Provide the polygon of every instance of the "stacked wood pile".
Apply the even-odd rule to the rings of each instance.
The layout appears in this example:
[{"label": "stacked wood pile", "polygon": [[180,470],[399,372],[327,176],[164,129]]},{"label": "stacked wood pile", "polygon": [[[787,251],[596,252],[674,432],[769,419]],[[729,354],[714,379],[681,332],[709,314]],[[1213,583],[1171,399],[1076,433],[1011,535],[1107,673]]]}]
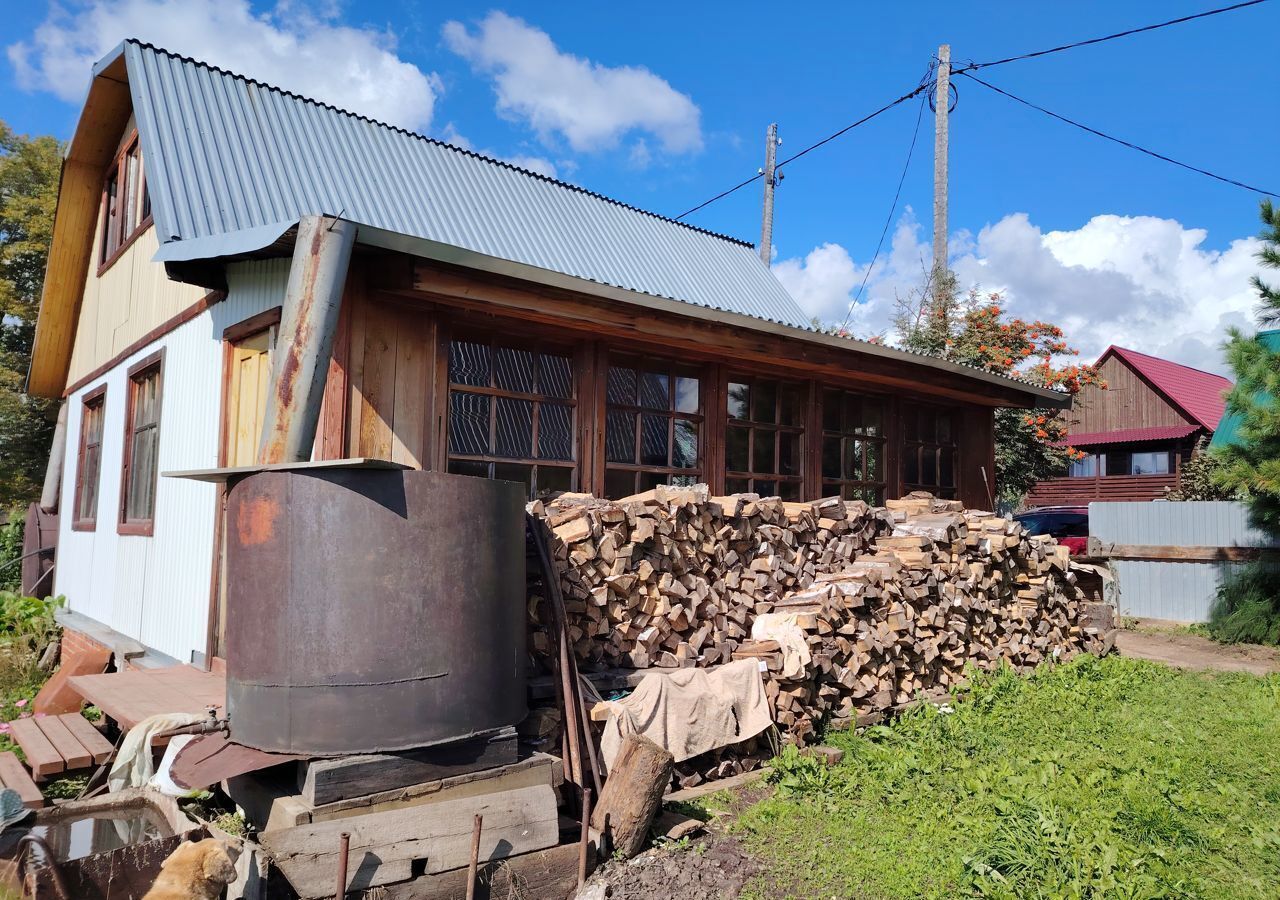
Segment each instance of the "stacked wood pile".
[{"label": "stacked wood pile", "polygon": [[[1050,538],[1027,536],[1017,522],[918,493],[878,508],[834,498],[801,504],[750,495],[710,497],[702,485],[684,489],[664,488],[619,501],[601,501],[587,495],[564,495],[548,505],[532,504],[552,530],[576,655],[586,665],[641,668],[713,665],[745,657],[759,660],[779,728],[803,745],[824,718],[847,720],[907,703],[920,693],[949,688],[963,679],[966,665],[988,670],[1005,661],[1019,668],[1102,646],[1097,630],[1081,622],[1083,602],[1066,551]],[[802,671],[784,674],[784,651],[776,640],[751,640],[752,623],[764,613],[790,614],[811,655]],[[545,622],[540,595],[529,598],[534,626]],[[548,641],[535,626],[534,653],[548,653]]]},{"label": "stacked wood pile", "polygon": [[[643,668],[716,665],[728,661],[750,633],[751,621],[791,591],[809,586],[819,574],[837,571],[869,547],[876,533],[888,527],[888,513],[836,498],[796,504],[750,494],[710,497],[705,484],[686,488],[661,488],[618,501],[604,501],[585,494],[563,494],[550,504],[531,503],[531,512],[544,518],[551,530],[575,653],[584,666]],[[545,626],[549,618],[541,592],[530,597],[530,615],[535,626]],[[551,648],[548,637],[538,627],[533,634],[534,652],[544,658]]]}]

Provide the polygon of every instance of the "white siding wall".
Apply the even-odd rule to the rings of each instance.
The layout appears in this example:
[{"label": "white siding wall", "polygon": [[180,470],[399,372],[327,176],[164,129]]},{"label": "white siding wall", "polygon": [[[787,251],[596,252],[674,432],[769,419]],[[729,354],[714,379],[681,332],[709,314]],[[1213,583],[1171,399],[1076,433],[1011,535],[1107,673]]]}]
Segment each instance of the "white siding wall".
[{"label": "white siding wall", "polygon": [[[158,469],[162,472],[217,466],[222,374],[222,335],[225,328],[281,303],[287,278],[289,259],[239,263],[228,269],[228,298],[149,346],[68,398],[68,451],[63,476],[62,505],[54,592],[66,596],[70,608],[184,662],[206,647],[217,489],[214,485],[160,476],[157,490],[154,536],[117,535],[128,367],[163,346],[165,351]],[[107,387],[104,423],[97,529],[89,533],[71,530],[83,394],[105,383]]]}]

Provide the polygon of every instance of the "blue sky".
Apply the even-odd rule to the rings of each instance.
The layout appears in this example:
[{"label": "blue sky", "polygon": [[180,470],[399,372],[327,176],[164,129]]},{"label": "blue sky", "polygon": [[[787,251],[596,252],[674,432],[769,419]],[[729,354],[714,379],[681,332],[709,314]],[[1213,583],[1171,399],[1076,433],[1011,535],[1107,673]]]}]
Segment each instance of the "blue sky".
[{"label": "blue sky", "polygon": [[[0,30],[4,87],[0,116],[20,131],[68,136],[88,77],[86,61],[130,34],[324,99],[522,163],[645,208],[674,216],[753,173],[762,162],[764,127],[776,120],[786,156],[914,87],[941,41],[950,41],[955,59],[989,60],[1204,10],[1212,2],[938,3],[828,5],[504,3],[487,6],[377,2],[202,3],[173,0],[67,0],[58,8],[32,3],[11,9]],[[964,283],[1002,290],[1017,313],[1057,318],[1089,356],[1114,340],[1207,368],[1222,368],[1217,348],[1225,325],[1247,323],[1258,197],[1090,137],[960,79],[959,105],[952,116],[951,207],[953,263]],[[981,73],[991,82],[1065,115],[1239,180],[1275,188],[1280,176],[1265,140],[1277,112],[1272,67],[1280,4],[1265,5]],[[814,315],[838,321],[857,292],[887,215],[918,112],[909,102],[791,165],[778,196],[775,270]],[[917,283],[931,206],[932,123],[927,110],[891,238],[849,320],[864,333],[887,328],[894,300]],[[761,186],[754,184],[690,217],[692,224],[757,241]]]}]

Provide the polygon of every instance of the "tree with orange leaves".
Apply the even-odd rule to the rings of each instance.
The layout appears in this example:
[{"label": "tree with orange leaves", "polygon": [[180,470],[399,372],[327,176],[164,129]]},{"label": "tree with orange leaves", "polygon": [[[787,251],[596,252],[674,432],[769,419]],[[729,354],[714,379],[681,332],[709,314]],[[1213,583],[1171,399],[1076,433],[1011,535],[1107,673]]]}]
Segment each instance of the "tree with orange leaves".
[{"label": "tree with orange leaves", "polygon": [[[1093,366],[1074,361],[1079,351],[1069,346],[1060,327],[1041,320],[1030,321],[1007,315],[1001,294],[970,289],[963,297],[958,294],[954,275],[950,272],[936,290],[928,287],[900,300],[894,324],[901,348],[934,356],[1074,394],[1089,383],[1107,387]],[[1063,474],[1070,461],[1085,455],[1065,443],[1067,420],[1055,412],[1001,408],[995,413],[997,498],[1000,502],[1016,506],[1037,481]]]}]

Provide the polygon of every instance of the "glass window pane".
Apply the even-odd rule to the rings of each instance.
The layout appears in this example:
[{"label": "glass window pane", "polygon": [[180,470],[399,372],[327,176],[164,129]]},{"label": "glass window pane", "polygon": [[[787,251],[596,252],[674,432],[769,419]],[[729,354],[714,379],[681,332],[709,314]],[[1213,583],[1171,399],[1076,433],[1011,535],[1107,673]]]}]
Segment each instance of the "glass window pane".
[{"label": "glass window pane", "polygon": [[848,500],[847,487],[842,495],[842,487],[839,483],[823,482],[822,487],[822,497],[843,496]]},{"label": "glass window pane", "polygon": [[572,490],[572,482],[573,470],[567,467],[540,465],[535,472],[536,484],[536,498],[545,498],[552,494],[564,492]]},{"label": "glass window pane", "polygon": [[448,463],[448,473],[485,478],[489,477],[490,463],[470,460],[450,459]]},{"label": "glass window pane", "polygon": [[920,450],[916,447],[906,447],[903,451],[903,480],[908,484],[920,484],[919,472],[920,470],[919,459]]},{"label": "glass window pane", "polygon": [[494,463],[494,479],[522,483],[525,487],[527,496],[531,496],[531,489],[533,474],[533,466],[508,463]]},{"label": "glass window pane", "polygon": [[843,477],[848,480],[863,481],[862,457],[863,449],[863,442],[852,438],[845,441],[845,457],[843,467]]},{"label": "glass window pane", "polygon": [[638,474],[638,491],[643,492],[651,490],[659,485],[666,485],[672,483],[672,477],[662,473],[646,472],[642,472]]},{"label": "glass window pane", "polygon": [[824,389],[822,393],[822,406],[823,428],[828,431],[837,432],[841,430],[841,392],[831,389]]},{"label": "glass window pane", "polygon": [[489,447],[490,398],[486,396],[455,391],[450,393],[449,442],[450,453],[476,455],[487,454]]},{"label": "glass window pane", "polygon": [[779,448],[778,473],[785,475],[801,475],[801,454],[800,450],[801,436],[795,433],[781,433],[779,437]]},{"label": "glass window pane", "polygon": [[608,469],[606,473],[605,482],[605,496],[609,499],[617,499],[637,493],[635,486],[636,481],[635,472]]},{"label": "glass window pane", "polygon": [[802,385],[788,383],[783,385],[781,391],[781,423],[787,425],[799,426],[803,424],[805,407],[805,391]]},{"label": "glass window pane", "polygon": [[755,429],[753,433],[753,454],[751,471],[757,473],[776,473],[775,442],[776,432],[768,429]]},{"label": "glass window pane", "polygon": [[778,493],[781,498],[786,501],[799,501],[801,498],[801,484],[798,482],[781,482],[779,486]]},{"label": "glass window pane", "polygon": [[649,466],[669,466],[668,429],[669,419],[664,416],[645,414],[641,416],[641,464]]},{"label": "glass window pane", "polygon": [[726,491],[731,494],[742,493],[750,493],[750,483],[748,479],[732,478],[726,480]]},{"label": "glass window pane", "polygon": [[606,461],[611,462],[636,463],[636,414],[618,411],[608,411],[606,415]]},{"label": "glass window pane", "polygon": [[699,379],[690,377],[678,376],[675,383],[675,408],[677,412],[696,413],[700,410],[700,399],[699,392],[700,384]]},{"label": "glass window pane", "polygon": [[882,404],[878,401],[864,399],[862,405],[862,429],[865,434],[873,436],[878,436],[882,434]]},{"label": "glass window pane", "polygon": [[936,415],[936,425],[937,441],[940,443],[950,443],[952,439],[951,418],[950,414],[940,413]]},{"label": "glass window pane", "polygon": [[914,409],[909,407],[904,410],[903,417],[904,439],[910,441],[916,441],[921,440],[919,426],[919,413]]},{"label": "glass window pane", "polygon": [[539,419],[538,456],[543,459],[561,459],[568,460],[573,459],[572,407],[564,404],[546,402],[539,405],[538,413]]},{"label": "glass window pane", "polygon": [[674,422],[674,443],[671,463],[673,467],[682,468],[696,468],[698,464],[698,423],[677,418]]},{"label": "glass window pane", "polygon": [[868,481],[884,481],[883,468],[883,445],[877,441],[866,441],[865,445],[866,461],[866,477]]},{"label": "glass window pane", "polygon": [[570,358],[556,355],[540,354],[538,363],[539,367],[539,391],[544,395],[568,399],[572,397],[572,367]]},{"label": "glass window pane", "polygon": [[847,433],[859,430],[862,422],[861,411],[862,402],[860,396],[846,391],[843,396],[844,422],[843,430]]},{"label": "glass window pane", "polygon": [[649,372],[642,372],[640,384],[640,406],[651,409],[669,410],[671,405],[670,394],[669,377],[665,374]]},{"label": "glass window pane", "polygon": [[533,352],[504,347],[495,348],[493,362],[495,386],[500,389],[514,392],[529,393],[533,392]]},{"label": "glass window pane", "polygon": [[731,382],[728,386],[727,399],[728,418],[744,420],[749,418],[749,406],[751,390],[749,385]]},{"label": "glass window pane", "polygon": [[490,386],[490,348],[483,344],[461,341],[451,341],[449,352],[449,376],[451,383],[486,387]]},{"label": "glass window pane", "polygon": [[944,448],[939,451],[940,468],[939,475],[939,485],[946,487],[955,487],[954,472],[954,452],[948,448]]},{"label": "glass window pane", "polygon": [[822,473],[824,478],[842,478],[841,451],[842,439],[838,437],[824,437],[822,445]]},{"label": "glass window pane", "polygon": [[730,471],[744,472],[748,471],[750,430],[743,427],[730,426],[726,430],[726,469]]},{"label": "glass window pane", "polygon": [[607,379],[607,403],[615,405],[628,406],[635,406],[637,401],[637,377],[634,369],[619,367],[610,367]]},{"label": "glass window pane", "polygon": [[762,380],[754,383],[752,393],[752,417],[754,421],[766,423],[775,423],[778,419],[778,383],[770,380]]},{"label": "glass window pane", "polygon": [[754,491],[764,497],[778,496],[778,482],[770,480],[757,480],[754,480]]},{"label": "glass window pane", "polygon": [[516,458],[532,458],[532,425],[533,405],[531,401],[506,398],[496,398],[495,432],[495,455]]},{"label": "glass window pane", "polygon": [[937,458],[939,452],[936,448],[924,447],[920,455],[921,467],[920,476],[920,483],[929,486],[938,486]]}]

